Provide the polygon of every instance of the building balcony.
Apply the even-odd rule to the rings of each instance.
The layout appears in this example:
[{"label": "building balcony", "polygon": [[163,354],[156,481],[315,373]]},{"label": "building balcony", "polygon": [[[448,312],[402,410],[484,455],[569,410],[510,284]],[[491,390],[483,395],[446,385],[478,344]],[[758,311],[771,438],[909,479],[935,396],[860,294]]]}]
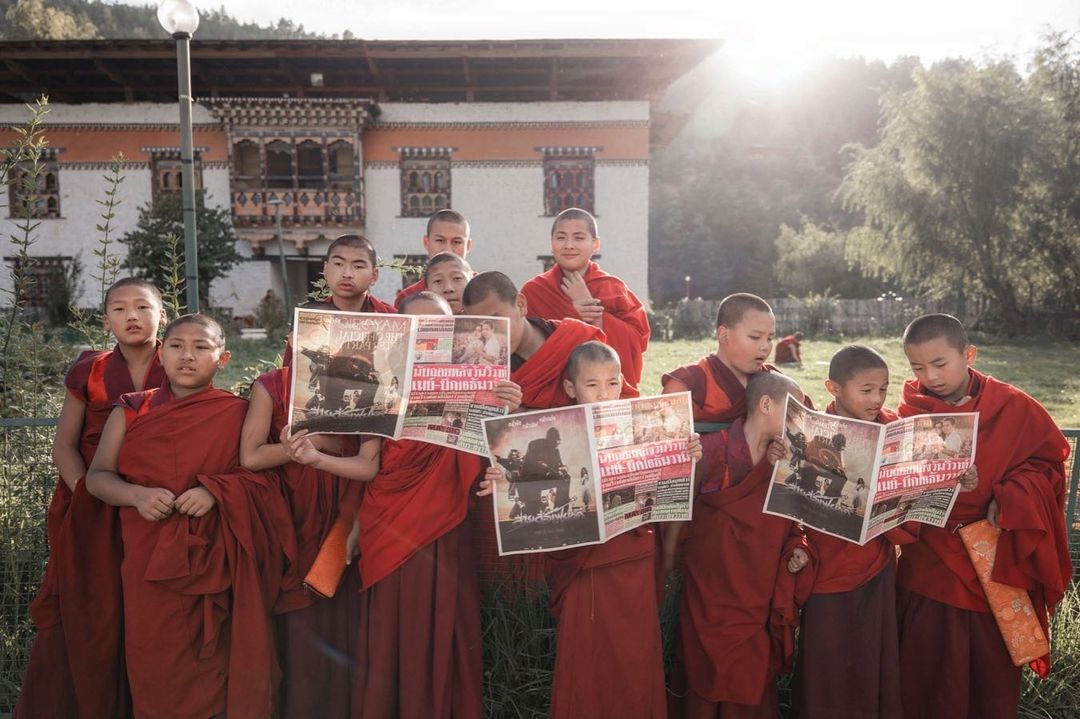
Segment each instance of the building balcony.
[{"label": "building balcony", "polygon": [[270,201],[281,200],[280,211],[283,225],[353,225],[362,223],[364,218],[361,193],[355,189],[326,188],[277,189],[265,188],[231,190],[231,204],[234,223],[239,226],[274,225],[277,206]]}]

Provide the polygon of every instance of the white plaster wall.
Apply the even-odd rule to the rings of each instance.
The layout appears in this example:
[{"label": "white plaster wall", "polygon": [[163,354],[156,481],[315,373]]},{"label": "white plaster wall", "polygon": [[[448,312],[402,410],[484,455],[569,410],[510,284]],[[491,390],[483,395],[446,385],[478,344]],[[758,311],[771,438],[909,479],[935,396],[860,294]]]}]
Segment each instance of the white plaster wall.
[{"label": "white plaster wall", "polygon": [[645,101],[612,101],[608,102],[545,102],[523,103],[379,103],[380,110],[379,123],[498,123],[521,122],[582,122],[649,121],[650,105]]},{"label": "white plaster wall", "polygon": [[[179,111],[177,103],[88,103],[84,104],[50,104],[49,109],[43,120],[46,124],[104,124],[122,124],[139,123],[162,124],[179,124]],[[20,104],[0,104],[0,124],[23,123],[28,119],[29,113],[25,106]],[[196,103],[193,107],[192,117],[194,123],[216,123],[209,109]]]},{"label": "white plaster wall", "polygon": [[[470,219],[473,248],[468,258],[475,270],[499,269],[520,285],[543,269],[536,256],[550,254],[550,229],[552,218],[543,215],[542,166],[539,162],[532,166],[452,166],[452,205]],[[645,303],[648,299],[648,169],[645,165],[601,167],[596,168],[596,207],[602,242],[600,264],[608,271],[621,277]],[[395,168],[368,168],[364,171],[368,203],[367,232],[382,257],[389,260],[396,254],[423,254],[422,239],[426,223],[424,218],[400,218],[400,172]],[[376,285],[375,296],[390,300],[403,283],[397,273],[386,271]]]}]

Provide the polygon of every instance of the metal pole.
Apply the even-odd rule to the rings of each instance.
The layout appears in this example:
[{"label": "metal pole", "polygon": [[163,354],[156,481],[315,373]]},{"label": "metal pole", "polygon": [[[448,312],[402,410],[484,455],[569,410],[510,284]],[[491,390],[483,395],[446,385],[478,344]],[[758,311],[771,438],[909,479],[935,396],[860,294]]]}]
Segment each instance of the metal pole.
[{"label": "metal pole", "polygon": [[275,203],[275,218],[277,242],[279,251],[280,263],[280,269],[283,285],[285,313],[288,318],[292,318],[291,296],[287,274],[285,251],[282,233],[281,218],[281,200]]},{"label": "metal pole", "polygon": [[177,62],[180,118],[183,216],[185,243],[185,279],[187,312],[200,312],[198,267],[193,145],[191,81],[189,44],[191,35],[185,33],[178,33],[173,36],[177,42]]}]

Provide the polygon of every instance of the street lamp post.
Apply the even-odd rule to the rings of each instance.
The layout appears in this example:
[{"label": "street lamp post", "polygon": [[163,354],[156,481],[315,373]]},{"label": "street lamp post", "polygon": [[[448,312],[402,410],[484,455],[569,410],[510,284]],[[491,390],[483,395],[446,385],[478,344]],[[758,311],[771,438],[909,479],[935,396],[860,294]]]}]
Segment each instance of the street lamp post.
[{"label": "street lamp post", "polygon": [[686,275],[684,278],[685,286],[685,299],[688,300],[690,299],[690,284],[692,279],[690,275]]},{"label": "street lamp post", "polygon": [[283,285],[284,299],[284,304],[286,317],[292,318],[291,297],[287,274],[284,243],[283,241],[281,219],[281,208],[285,201],[279,198],[275,198],[267,201],[267,204],[274,206],[275,210],[275,217],[276,235],[279,252],[280,264],[280,271]]},{"label": "street lamp post", "polygon": [[176,41],[180,124],[183,218],[185,242],[185,269],[186,303],[188,312],[198,312],[200,308],[199,289],[193,155],[191,78],[189,42],[199,23],[199,16],[195,7],[187,0],[164,0],[158,7],[157,16],[161,25]]}]

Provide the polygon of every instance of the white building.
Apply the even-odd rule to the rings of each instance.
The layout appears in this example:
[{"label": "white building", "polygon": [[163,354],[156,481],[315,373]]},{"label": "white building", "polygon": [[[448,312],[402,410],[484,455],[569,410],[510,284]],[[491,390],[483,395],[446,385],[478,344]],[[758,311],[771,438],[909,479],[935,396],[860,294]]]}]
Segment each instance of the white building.
[{"label": "white building", "polygon": [[[211,302],[238,315],[250,314],[269,287],[282,294],[273,200],[281,201],[286,266],[293,295],[300,296],[318,275],[326,245],[339,234],[358,231],[373,240],[382,258],[423,258],[421,238],[428,214],[447,205],[466,214],[472,225],[474,269],[500,269],[520,283],[544,269],[552,216],[567,206],[582,206],[595,212],[600,223],[602,267],[623,278],[642,299],[648,298],[648,200],[650,150],[679,122],[656,113],[655,104],[667,86],[717,48],[712,41],[572,41],[504,42],[243,41],[192,43],[197,184],[205,188],[209,203],[231,208],[242,262],[211,288]],[[0,42],[0,144],[13,145],[13,127],[28,117],[23,102],[48,94],[46,173],[37,200],[41,222],[35,247],[40,285],[32,300],[40,303],[56,268],[76,257],[91,268],[105,171],[118,151],[127,157],[115,230],[117,238],[135,226],[138,209],[159,193],[176,191],[179,176],[175,57],[171,41]],[[406,279],[385,270],[373,293],[390,300]],[[11,209],[0,215],[3,257],[10,257]]]}]

